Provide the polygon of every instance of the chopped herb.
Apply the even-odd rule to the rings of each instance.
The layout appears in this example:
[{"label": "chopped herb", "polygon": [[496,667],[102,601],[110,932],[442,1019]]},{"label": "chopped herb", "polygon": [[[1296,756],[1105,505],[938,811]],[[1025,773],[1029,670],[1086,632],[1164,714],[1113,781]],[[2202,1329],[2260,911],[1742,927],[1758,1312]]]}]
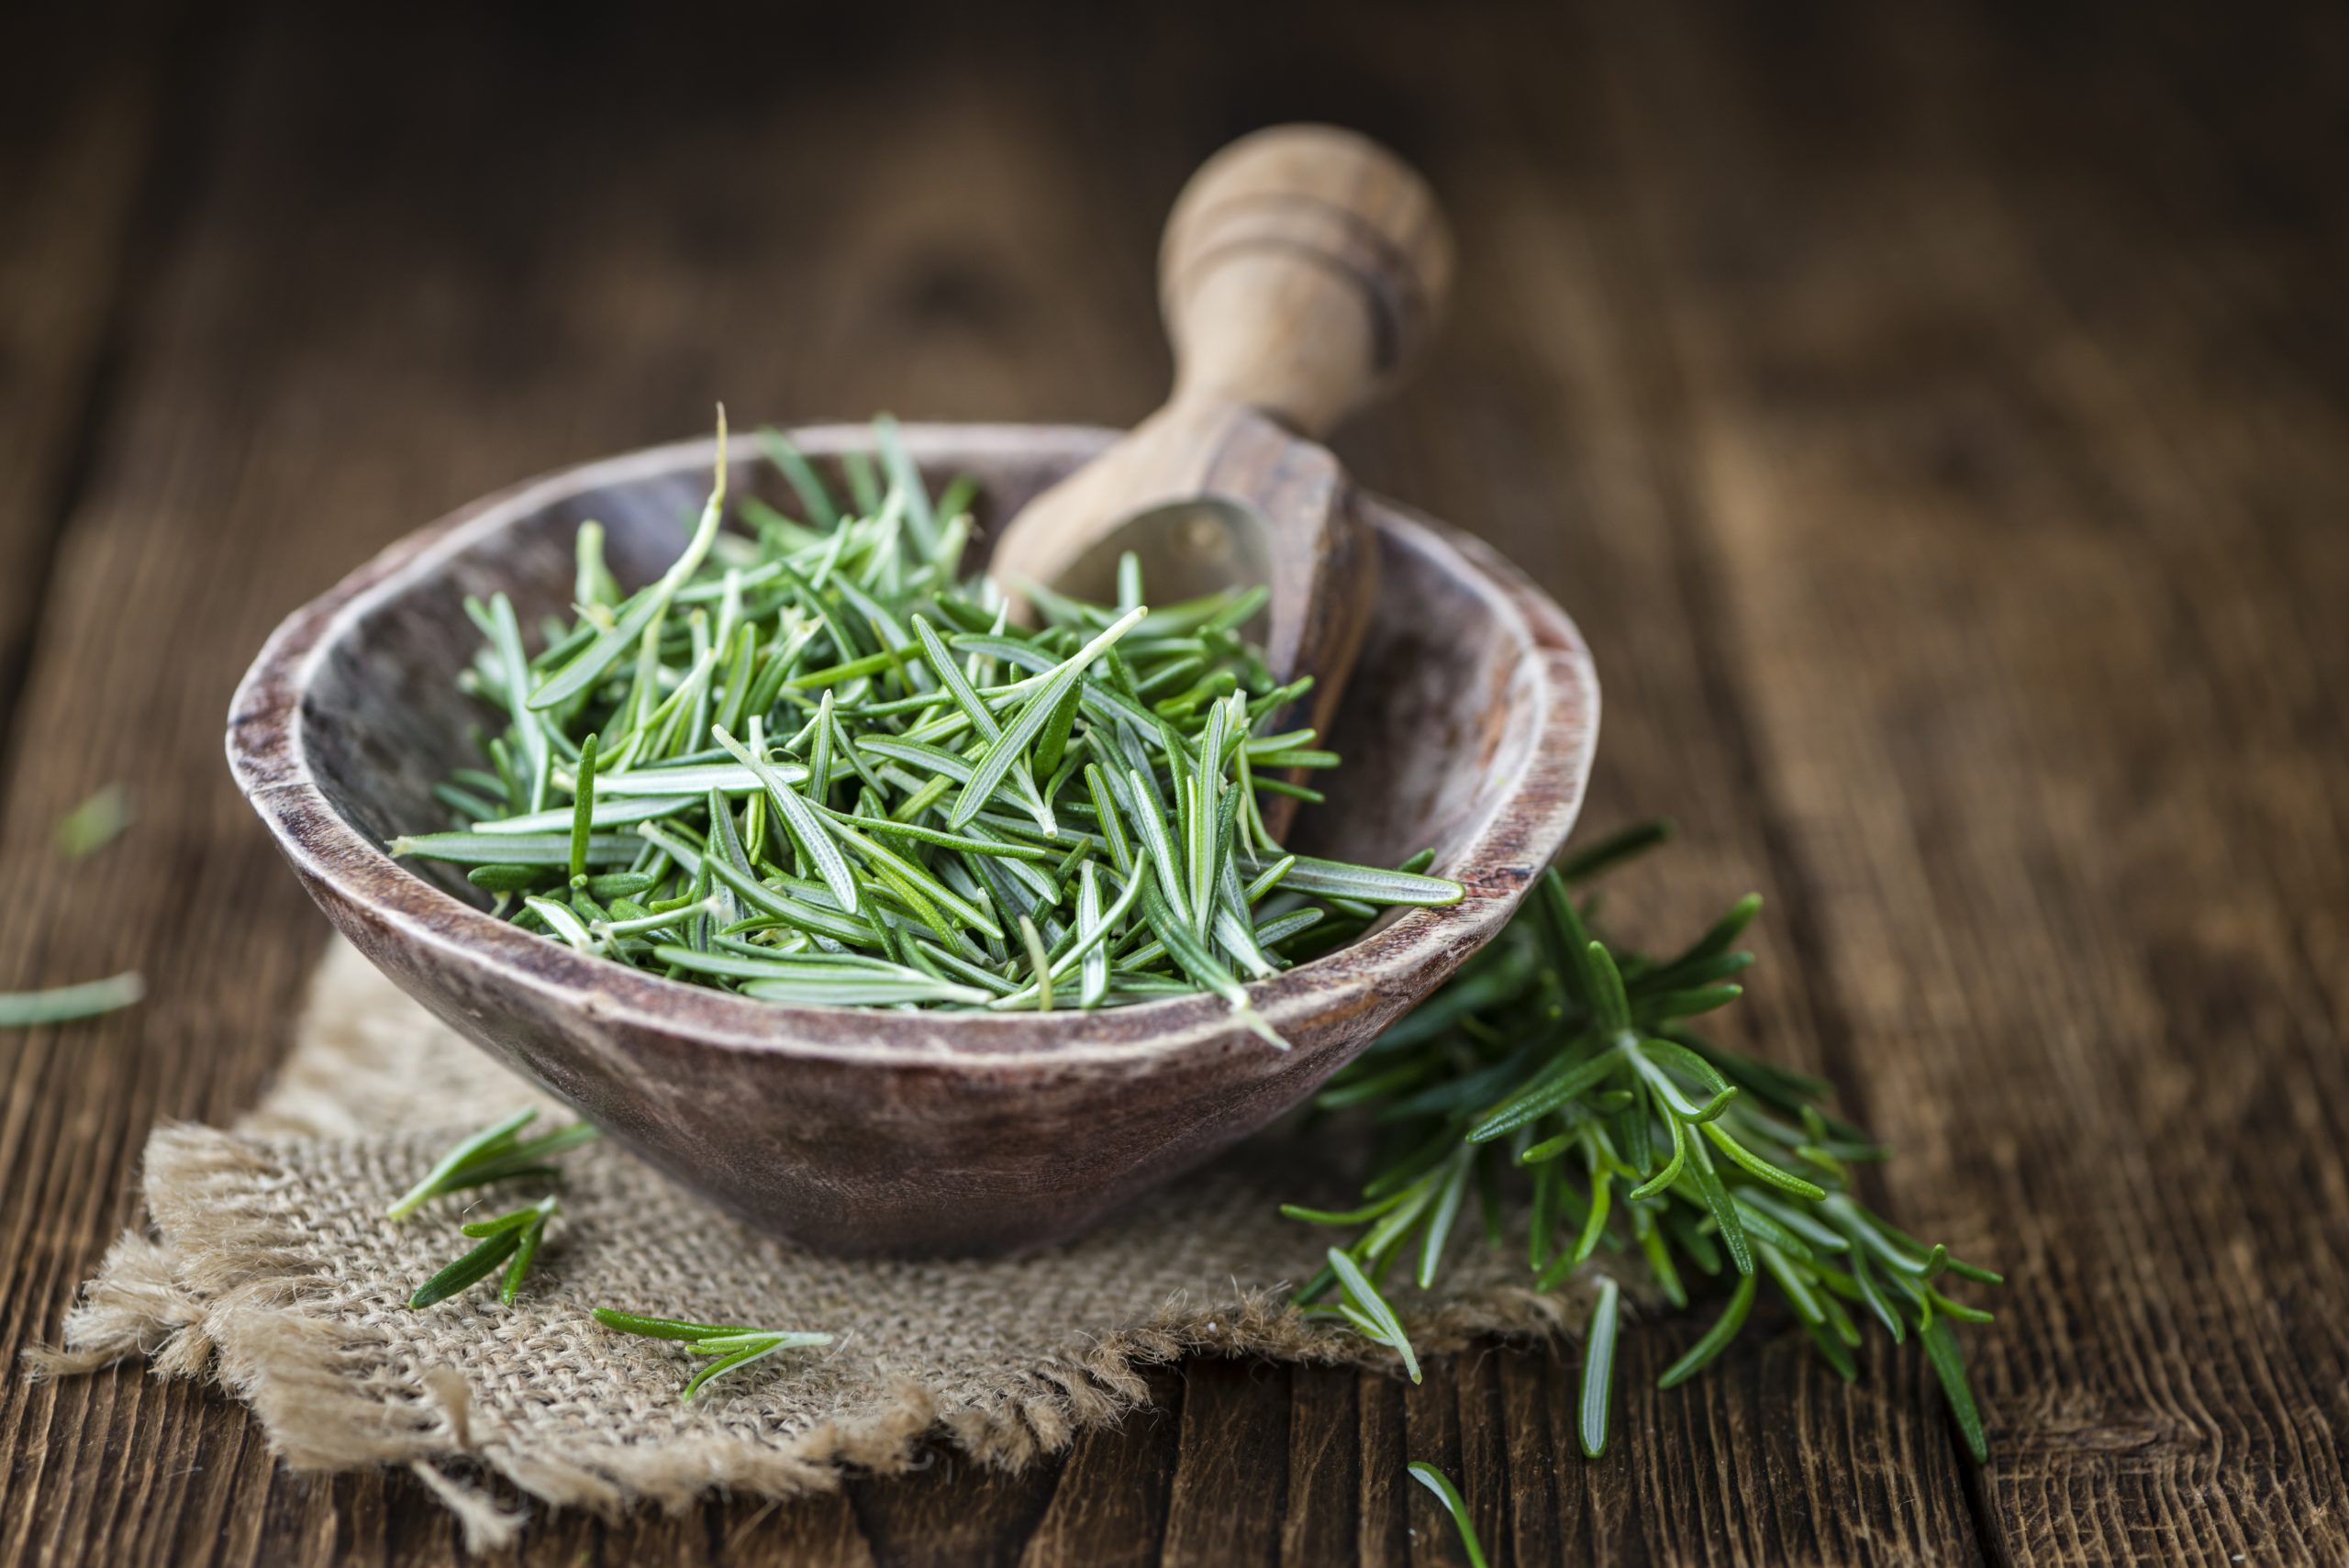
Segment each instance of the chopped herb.
[{"label": "chopped herb", "polygon": [[58,823],[55,837],[60,851],[70,859],[80,860],[106,846],[126,830],[134,817],[128,789],[117,783],[107,784],[81,803]]},{"label": "chopped herb", "polygon": [[1487,1562],[1464,1499],[1454,1485],[1441,1468],[1424,1462],[1412,1462],[1407,1466],[1408,1474],[1435,1496],[1449,1514],[1461,1539],[1463,1550],[1472,1568],[1487,1568]]},{"label": "chopped herb", "polygon": [[584,1120],[531,1139],[522,1139],[522,1131],[538,1115],[534,1109],[522,1109],[469,1136],[449,1150],[426,1175],[385,1209],[386,1218],[395,1220],[406,1218],[434,1197],[505,1180],[553,1174],[547,1162],[553,1156],[596,1139],[598,1130]]},{"label": "chopped herb", "polygon": [[488,767],[461,770],[434,793],[454,820],[392,841],[393,853],[457,865],[508,917],[568,946],[662,974],[783,1004],[1035,1010],[1111,1006],[1188,990],[1217,993],[1249,1030],[1283,1044],[1251,1005],[1247,985],[1365,929],[1383,906],[1456,903],[1461,884],[1427,873],[1288,856],[1267,832],[1257,795],[1298,788],[1265,773],[1335,766],[1312,729],[1271,729],[1308,683],[1275,687],[1261,654],[1235,632],[1264,601],[1260,588],[1151,609],[1138,562],[1122,563],[1118,606],[1091,606],[1041,593],[1041,628],[1015,627],[991,582],[960,576],[969,489],[934,506],[891,421],[875,422],[876,462],[848,462],[845,499],[777,432],[759,439],[805,522],[756,500],[736,505],[749,533],[729,532],[723,418],[718,473],[685,550],[656,584],[629,595],[610,580],[601,529],[583,524],[576,549],[575,617],[533,658],[505,595],[466,606],[484,639],[462,683],[484,705]]},{"label": "chopped herb", "polygon": [[136,1005],[144,995],[144,982],[137,973],[125,973],[106,979],[39,991],[0,994],[0,1027],[13,1028],[61,1023],[95,1017]]},{"label": "chopped herb", "polygon": [[1720,1280],[1728,1298],[1716,1324],[1658,1379],[1667,1389],[1696,1374],[1735,1338],[1766,1274],[1838,1373],[1854,1376],[1861,1320],[1875,1320],[1898,1341],[1917,1330],[1971,1454],[1986,1457],[1987,1440],[1950,1326],[1989,1317],[1943,1294],[1944,1276],[1995,1284],[2000,1277],[1893,1228],[1852,1195],[1849,1167],[1887,1152],[1821,1105],[1828,1085],[1715,1044],[1692,1021],[1734,998],[1752,954],[1732,950],[1761,903],[1746,897],[1676,955],[1652,957],[1596,937],[1572,884],[1664,839],[1653,824],[1615,837],[1546,873],[1509,927],[1433,995],[1330,1079],[1316,1103],[1372,1112],[1386,1151],[1350,1211],[1284,1208],[1292,1218],[1359,1231],[1297,1295],[1308,1315],[1343,1320],[1418,1366],[1377,1284],[1407,1256],[1422,1288],[1433,1283],[1456,1237],[1455,1218],[1468,1191],[1478,1195],[1486,1245],[1508,1240],[1500,1197],[1511,1178],[1531,1186],[1525,1251],[1535,1288],[1551,1289],[1589,1259],[1607,1254],[1587,1329],[1577,1428],[1584,1452],[1597,1458],[1607,1444],[1620,1284],[1642,1271],[1665,1302],[1687,1306],[1687,1270]]},{"label": "chopped herb", "polygon": [[717,1358],[692,1376],[681,1393],[688,1402],[713,1381],[781,1351],[830,1344],[833,1337],[829,1333],[788,1331],[703,1323],[640,1315],[598,1307],[591,1311],[596,1320],[607,1328],[625,1333],[684,1343],[690,1354]]},{"label": "chopped herb", "polygon": [[[597,1138],[598,1129],[584,1120],[528,1140],[521,1135],[538,1113],[526,1107],[463,1139],[447,1151],[418,1182],[386,1209],[386,1217],[396,1221],[407,1217],[436,1196],[510,1180],[551,1180],[559,1174],[550,1159]],[[462,1224],[461,1233],[479,1243],[419,1285],[406,1303],[411,1309],[423,1309],[460,1294],[503,1267],[500,1301],[511,1306],[542,1241],[547,1223],[558,1211],[558,1200],[551,1195],[491,1219]]]},{"label": "chopped herb", "polygon": [[557,1212],[558,1200],[551,1195],[538,1202],[491,1219],[462,1226],[462,1235],[478,1240],[480,1244],[430,1277],[414,1292],[406,1304],[412,1311],[426,1308],[459,1294],[504,1267],[504,1275],[499,1293],[501,1302],[510,1306],[516,1298],[523,1277],[536,1255],[548,1220]]}]

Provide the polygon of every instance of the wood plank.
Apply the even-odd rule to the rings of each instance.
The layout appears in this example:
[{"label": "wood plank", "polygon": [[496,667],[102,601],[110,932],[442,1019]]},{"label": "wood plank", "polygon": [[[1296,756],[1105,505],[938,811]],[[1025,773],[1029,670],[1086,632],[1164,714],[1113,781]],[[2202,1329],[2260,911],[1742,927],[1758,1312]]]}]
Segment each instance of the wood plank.
[{"label": "wood plank", "polygon": [[1252,1358],[1197,1358],[1186,1364],[1180,1442],[1169,1500],[1162,1562],[1183,1568],[1219,1568],[1280,1561],[1284,1504],[1289,1491],[1287,1465],[1290,1444],[1289,1368]]},{"label": "wood plank", "polygon": [[1526,1564],[1555,1563],[1569,1561],[1566,1511],[1562,1496],[1574,1461],[1556,1446],[1562,1439],[1572,1445],[1571,1429],[1553,1427],[1546,1373],[1554,1358],[1545,1355],[1517,1353],[1497,1358],[1499,1409],[1497,1423],[1502,1449],[1499,1463],[1507,1486],[1508,1517],[1505,1530],[1484,1540],[1494,1560]]},{"label": "wood plank", "polygon": [[[2336,303],[2295,288],[2294,250],[2227,196],[2225,161],[2163,95],[2126,24],[2090,17],[2060,61],[1954,16],[1912,36],[1858,43],[1871,70],[1834,69],[1872,132],[1865,152],[1832,161],[1789,125],[1778,95],[1785,52],[1649,15],[1625,47],[1686,83],[1668,106],[1620,98],[1622,119],[1658,161],[1641,217],[1688,386],[1690,449],[1724,607],[1754,706],[1764,788],[1788,816],[1865,1065],[1877,1129],[1904,1149],[1883,1184],[1905,1214],[2016,1272],[2001,1329],[1976,1339],[1994,1450],[1982,1486],[2000,1551],[2029,1561],[2334,1561],[2349,1551],[2338,1507],[2344,1356],[2340,1193],[2341,1021],[2301,943],[2341,904],[2340,751],[2332,695],[2280,700],[2270,670],[2306,670],[2304,632],[2338,600],[2341,423]],[[2210,368],[2276,339],[2280,319],[2327,385],[2254,360],[2214,403]],[[1772,204],[1767,242],[1724,228],[1741,196]],[[2013,121],[1955,145],[1946,129],[1994,103]],[[2087,120],[2146,151],[2134,168],[2088,145]],[[1807,70],[1842,39],[1790,28]]]},{"label": "wood plank", "polygon": [[1356,1428],[1360,1451],[1360,1493],[1355,1528],[1360,1561],[1375,1568],[1397,1568],[1410,1562],[1413,1536],[1410,1524],[1411,1493],[1419,1489],[1407,1474],[1410,1456],[1406,1432],[1406,1410],[1411,1396],[1409,1385],[1386,1373],[1364,1371],[1356,1374]]},{"label": "wood plank", "polygon": [[1062,1466],[1050,1501],[1019,1558],[1021,1568],[1141,1568],[1157,1562],[1166,1527],[1168,1495],[1180,1446],[1183,1379],[1173,1368],[1156,1368],[1148,1373],[1152,1407],[1129,1413],[1116,1428],[1080,1435]]},{"label": "wood plank", "polygon": [[1046,1458],[1016,1473],[986,1469],[959,1452],[941,1449],[930,1453],[927,1469],[881,1483],[852,1482],[850,1489],[863,1536],[877,1561],[891,1563],[932,1561],[1011,1568],[1049,1506],[1059,1478],[1060,1463]]},{"label": "wood plank", "polygon": [[[1423,1509],[1427,1503],[1415,1488],[1409,1488],[1400,1475],[1400,1461],[1405,1455],[1400,1440],[1400,1427],[1396,1420],[1386,1420],[1383,1426],[1376,1416],[1368,1416],[1367,1429],[1386,1434],[1386,1441],[1372,1442],[1372,1455],[1363,1468],[1363,1486],[1365,1499],[1369,1504],[1369,1518],[1406,1533],[1397,1539],[1389,1534],[1386,1540],[1405,1540],[1408,1542],[1433,1542],[1434,1537],[1422,1529],[1405,1529],[1405,1521],[1417,1516],[1413,1509]],[[1659,660],[1642,660],[1642,668],[1654,673],[1663,690],[1685,690],[1687,675],[1674,672],[1692,672],[1686,661],[1676,666]],[[426,380],[402,363],[402,357],[387,350],[380,342],[364,345],[364,361],[381,371],[384,365],[405,371],[411,380]],[[1403,1408],[1400,1392],[1384,1380],[1375,1380],[1380,1385],[1368,1396],[1372,1401],[1372,1411],[1381,1411],[1399,1418]],[[1363,444],[1373,450],[1379,450],[1379,434],[1406,428],[1408,424],[1398,412],[1394,416],[1387,416],[1367,434]],[[1463,517],[1475,517],[1483,512],[1475,504],[1482,495],[1479,486],[1485,480],[1453,491],[1459,497],[1459,514]],[[529,434],[529,429],[503,429],[494,442],[484,437],[474,437],[474,443],[466,450],[484,450],[495,444],[507,444]],[[1480,450],[1472,447],[1461,451],[1455,461],[1465,470],[1480,474]],[[1409,491],[1413,469],[1406,465],[1388,465],[1388,473],[1396,477],[1397,487]],[[1326,1533],[1310,1533],[1297,1536],[1292,1529],[1292,1540],[1316,1540],[1316,1543],[1333,1540]],[[588,1540],[565,1530],[557,1530],[553,1537],[559,1540]],[[444,1530],[427,1529],[422,1540],[444,1540]],[[420,247],[414,251],[420,261],[429,261],[436,252]],[[278,172],[267,177],[276,181],[294,181],[294,173]],[[640,1550],[651,1550],[651,1538],[642,1538],[634,1542]],[[411,1485],[395,1485],[395,1496],[415,1492]],[[306,116],[323,112],[314,104],[308,104],[302,107]],[[1497,531],[1514,547],[1519,543],[1504,528]],[[1145,226],[1154,226],[1156,214],[1141,214]],[[241,222],[259,226],[259,216],[247,216]],[[410,437],[430,442],[436,435],[427,431],[422,437]],[[441,277],[440,286],[451,285],[451,279]],[[1660,706],[1668,706],[1674,697],[1664,697]],[[1368,1540],[1379,1540],[1379,1530],[1373,1530]],[[268,181],[256,181],[256,185],[268,189]],[[1440,1551],[1442,1548],[1429,1543],[1426,1549]],[[414,417],[414,413],[401,412],[398,417]],[[286,1538],[280,1538],[276,1544],[292,1544]],[[1330,1517],[1325,1523],[1337,1523],[1337,1517]],[[925,1514],[929,1510],[916,1507],[915,1514]],[[907,1535],[907,1540],[918,1540],[918,1535]],[[672,320],[671,331],[680,331]],[[1443,1396],[1438,1392],[1431,1392],[1428,1396]],[[397,265],[397,253],[394,253],[393,265]],[[1401,1547],[1406,1551],[1412,1551],[1415,1547]],[[1539,551],[1534,551],[1534,558],[1539,564]],[[458,279],[458,286],[464,286],[462,279]],[[505,258],[511,266],[513,258]],[[1656,636],[1656,640],[1666,640],[1661,636]],[[675,1547],[682,1552],[687,1547]],[[1498,321],[1494,321],[1493,328],[1498,327]],[[446,432],[441,432],[441,439],[446,439]],[[262,131],[252,131],[257,137]],[[1438,492],[1438,506],[1442,504]],[[1540,539],[1531,539],[1538,545]],[[480,284],[472,284],[478,290]],[[295,1526],[286,1526],[287,1531]]]},{"label": "wood plank", "polygon": [[6,733],[39,614],[53,547],[86,465],[85,438],[99,405],[110,334],[118,330],[142,190],[150,190],[153,132],[164,98],[157,33],[169,18],[165,6],[136,5],[15,8],[0,20],[0,233],[9,239],[0,250],[0,734]]},{"label": "wood plank", "polygon": [[1362,1457],[1356,1446],[1361,1374],[1353,1369],[1298,1365],[1290,1373],[1286,1494],[1280,1521],[1279,1560],[1284,1568],[1356,1562],[1360,1558],[1355,1503],[1362,1488]]},{"label": "wood plank", "polygon": [[[1479,1540],[1500,1539],[1491,1518],[1504,1482],[1487,1467],[1470,1461],[1469,1412],[1463,1407],[1476,1397],[1465,1370],[1478,1356],[1443,1357],[1428,1364],[1428,1383],[1407,1393],[1403,1402],[1406,1463],[1419,1460],[1433,1463],[1453,1478],[1480,1524],[1486,1525]],[[1467,1562],[1456,1528],[1434,1495],[1406,1475],[1399,1478],[1409,1539],[1408,1561],[1418,1568],[1458,1568]]]}]

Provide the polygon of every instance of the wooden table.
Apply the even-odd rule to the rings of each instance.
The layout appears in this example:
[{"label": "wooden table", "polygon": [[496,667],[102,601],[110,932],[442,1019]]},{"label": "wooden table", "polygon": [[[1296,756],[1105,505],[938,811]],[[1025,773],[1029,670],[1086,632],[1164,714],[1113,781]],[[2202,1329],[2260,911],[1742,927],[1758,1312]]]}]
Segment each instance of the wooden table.
[{"label": "wooden table", "polygon": [[[2348,26],[2314,6],[2215,21],[2136,6],[1983,22],[1966,6],[1460,11],[1362,2],[1308,18],[1254,6],[1080,6],[1025,28],[994,6],[651,24],[619,8],[430,7],[381,28],[328,6],[12,7],[0,32],[0,986],[51,984],[139,967],[152,998],[136,1012],[0,1040],[0,1351],[53,1335],[72,1289],[134,1213],[138,1151],[159,1118],[229,1118],[262,1092],[323,929],[227,784],[217,741],[230,684],[276,618],[390,539],[473,495],[544,467],[704,428],[719,396],[741,417],[1133,418],[1163,386],[1152,257],[1165,203],[1203,153],[1264,120],[1324,116],[1385,135],[1424,166],[1454,213],[1464,262],[1455,321],[1421,381],[1341,443],[1360,475],[1495,539],[1580,617],[1608,687],[1592,828],[1668,812],[1685,842],[1614,894],[1623,919],[1671,933],[1751,886],[1769,895],[1748,1040],[1845,1084],[1845,1106],[1899,1148],[1871,1195],[1909,1224],[2010,1272],[1997,1328],[1967,1335],[1994,1454],[1964,1462],[1917,1356],[1876,1346],[1845,1389],[1784,1323],[1762,1325],[1714,1374],[1669,1396],[1647,1386],[1699,1325],[1666,1320],[1631,1332],[1617,1451],[1593,1464],[1573,1452],[1569,1364],[1503,1348],[1443,1363],[1417,1393],[1380,1377],[1207,1360],[1163,1380],[1163,1409],[1014,1478],[955,1462],[792,1506],[718,1502],[682,1518],[541,1518],[517,1560],[620,1562],[1458,1562],[1454,1541],[1402,1463],[1431,1457],[1459,1477],[1500,1561],[2322,1562],[2349,1556],[2342,1435],[2349,1430],[2349,740]],[[132,1369],[57,1385],[0,1384],[0,1561],[439,1562],[456,1551],[450,1520],[407,1479],[281,1473],[239,1405]],[[138,797],[134,831],[75,865],[51,848],[58,817],[112,780]]]}]

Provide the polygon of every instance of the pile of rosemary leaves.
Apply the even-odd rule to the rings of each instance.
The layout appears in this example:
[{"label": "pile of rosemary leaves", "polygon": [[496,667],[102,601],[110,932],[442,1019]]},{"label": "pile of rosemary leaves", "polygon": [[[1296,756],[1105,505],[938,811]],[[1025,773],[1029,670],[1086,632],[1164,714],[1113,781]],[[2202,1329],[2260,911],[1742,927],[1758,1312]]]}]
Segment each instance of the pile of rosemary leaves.
[{"label": "pile of rosemary leaves", "polygon": [[1208,989],[1272,1044],[1284,1043],[1249,1006],[1244,984],[1357,934],[1387,906],[1454,903],[1461,886],[1413,866],[1392,871],[1287,854],[1266,829],[1259,792],[1320,797],[1285,775],[1336,763],[1310,728],[1263,733],[1311,684],[1278,683],[1243,631],[1265,603],[1262,588],[1149,607],[1138,564],[1125,561],[1116,606],[1085,605],[1034,588],[1041,628],[1016,626],[994,583],[958,575],[972,525],[963,485],[933,501],[885,417],[874,427],[879,463],[850,454],[845,506],[780,434],[762,437],[804,517],[745,499],[734,510],[748,530],[728,530],[723,411],[715,483],[684,551],[655,584],[624,595],[606,563],[597,526],[578,530],[573,620],[549,622],[535,658],[506,595],[466,604],[485,641],[463,681],[506,720],[481,746],[488,767],[461,770],[436,791],[455,828],[395,840],[393,853],[460,863],[515,921],[587,952],[775,1003],[1027,1010],[1108,1006]]},{"label": "pile of rosemary leaves", "polygon": [[[1486,1245],[1521,1245],[1535,1289],[1553,1289],[1587,1263],[1598,1288],[1586,1335],[1578,1428],[1583,1451],[1596,1458],[1607,1444],[1621,1280],[1642,1280],[1675,1308],[1689,1306],[1691,1277],[1719,1281],[1729,1292],[1714,1327],[1658,1378],[1668,1388],[1697,1373],[1735,1339],[1765,1277],[1842,1378],[1856,1378],[1862,1323],[1873,1319],[1898,1343],[1914,1332],[1932,1365],[1970,1453],[1983,1460],[1987,1443],[1950,1325],[1989,1321],[1991,1315],[1943,1294],[1951,1279],[1997,1284],[2001,1278],[1889,1225],[1853,1193],[1853,1168],[1887,1152],[1825,1106],[1827,1084],[1717,1045],[1691,1022],[1742,995],[1732,979],[1753,961],[1734,945],[1761,906],[1748,895],[1677,954],[1657,959],[1600,939],[1574,887],[1666,837],[1658,823],[1619,833],[1546,873],[1509,926],[1439,991],[1331,1079],[1316,1106],[1370,1117],[1377,1152],[1359,1207],[1340,1213],[1287,1206],[1291,1218],[1355,1232],[1297,1296],[1308,1314],[1342,1320],[1398,1351],[1416,1383],[1418,1361],[1378,1285],[1401,1263],[1422,1289],[1436,1280],[1474,1194]],[[1529,1181],[1531,1200],[1521,1237],[1510,1237],[1506,1184]]]},{"label": "pile of rosemary leaves", "polygon": [[[962,486],[932,502],[885,418],[874,426],[879,462],[849,456],[844,506],[781,436],[763,438],[805,520],[745,499],[727,531],[723,414],[716,484],[683,554],[655,584],[623,595],[592,523],[579,530],[573,620],[548,623],[536,658],[506,596],[466,606],[486,640],[464,681],[507,721],[439,792],[455,828],[395,840],[394,852],[461,863],[516,921],[590,953],[776,1002],[1015,1010],[1102,1006],[1211,989],[1268,1040],[1243,985],[1357,935],[1386,906],[1456,901],[1459,884],[1424,874],[1424,857],[1395,872],[1288,855],[1265,829],[1260,791],[1320,797],[1284,775],[1336,763],[1310,730],[1259,734],[1310,684],[1278,685],[1245,634],[1261,591],[1151,608],[1130,559],[1114,606],[1032,594],[1042,626],[1016,627],[993,584],[957,575],[971,526]],[[1885,1151],[1825,1107],[1826,1084],[1715,1044],[1693,1021],[1738,997],[1751,896],[1671,957],[1644,955],[1598,936],[1576,885],[1664,837],[1649,827],[1620,835],[1546,873],[1508,929],[1326,1087],[1318,1106],[1369,1118],[1376,1155],[1358,1208],[1285,1212],[1352,1233],[1297,1300],[1419,1363],[1381,1285],[1401,1266],[1424,1288],[1475,1228],[1488,1245],[1521,1245],[1536,1289],[1594,1273],[1578,1429],[1586,1454],[1607,1446],[1621,1284],[1641,1282],[1678,1308],[1709,1278],[1725,1298],[1715,1326],[1658,1380],[1669,1387],[1695,1374],[1735,1339],[1766,1278],[1839,1374],[1854,1377],[1864,1322],[1921,1342],[1973,1454],[1987,1444],[1950,1325],[1988,1320],[1943,1286],[1999,1278],[1893,1228],[1854,1195],[1852,1170]],[[466,1229],[481,1244],[417,1290],[421,1307],[500,1272],[510,1301],[556,1206],[551,1198]],[[582,1126],[526,1141],[514,1119],[454,1150],[417,1193],[554,1174],[543,1158],[593,1134]],[[824,1335],[597,1312],[609,1328],[677,1340],[716,1362],[689,1385]],[[1425,1466],[1427,1484],[1466,1528],[1456,1490]]]}]

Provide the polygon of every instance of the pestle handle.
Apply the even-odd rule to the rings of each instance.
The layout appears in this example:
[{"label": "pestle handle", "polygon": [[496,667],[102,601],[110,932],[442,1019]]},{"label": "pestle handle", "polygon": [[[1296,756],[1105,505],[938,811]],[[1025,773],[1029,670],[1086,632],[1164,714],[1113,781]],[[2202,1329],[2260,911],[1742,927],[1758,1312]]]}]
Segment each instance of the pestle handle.
[{"label": "pestle handle", "polygon": [[1178,196],[1161,245],[1161,303],[1178,366],[1174,407],[1234,403],[1257,409],[1298,434],[1316,440],[1390,385],[1432,335],[1448,298],[1453,265],[1452,236],[1435,197],[1418,172],[1386,149],[1358,133],[1315,124],[1268,128],[1230,144],[1200,168]]}]

